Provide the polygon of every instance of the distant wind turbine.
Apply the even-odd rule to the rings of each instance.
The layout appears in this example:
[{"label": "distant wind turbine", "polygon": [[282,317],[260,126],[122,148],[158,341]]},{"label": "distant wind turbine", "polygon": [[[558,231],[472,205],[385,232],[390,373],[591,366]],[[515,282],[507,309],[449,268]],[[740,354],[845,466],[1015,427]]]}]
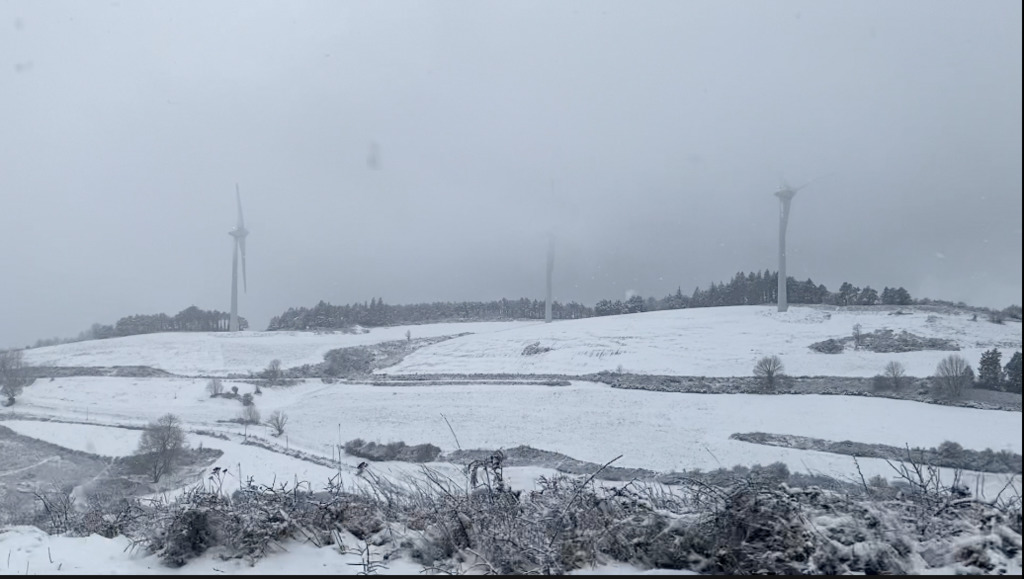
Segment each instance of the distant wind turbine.
[{"label": "distant wind turbine", "polygon": [[545,323],[550,323],[552,320],[552,282],[554,263],[554,237],[553,233],[549,232],[548,237],[547,264],[546,291],[545,314]]},{"label": "distant wind turbine", "polygon": [[780,199],[779,228],[779,239],[778,293],[778,312],[787,312],[788,306],[786,264],[786,232],[788,224],[791,201],[798,191],[808,186],[812,181],[807,182],[799,187],[793,188],[783,179],[781,188],[773,194]]},{"label": "distant wind turbine", "polygon": [[238,312],[238,296],[237,289],[239,255],[241,255],[243,283],[243,289],[247,292],[245,252],[245,241],[249,231],[245,228],[240,197],[240,193],[236,183],[236,198],[238,211],[236,228],[228,232],[234,239],[232,278],[232,287],[229,331],[235,332],[239,331]]}]

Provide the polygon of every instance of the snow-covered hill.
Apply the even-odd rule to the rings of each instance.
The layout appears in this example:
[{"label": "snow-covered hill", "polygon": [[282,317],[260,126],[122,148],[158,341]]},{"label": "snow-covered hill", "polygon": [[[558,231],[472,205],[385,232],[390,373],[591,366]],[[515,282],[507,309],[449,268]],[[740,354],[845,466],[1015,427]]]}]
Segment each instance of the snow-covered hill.
[{"label": "snow-covered hill", "polygon": [[[879,373],[890,359],[902,362],[910,376],[931,376],[938,362],[951,352],[936,350],[887,354],[849,348],[841,354],[822,354],[808,348],[813,343],[850,336],[858,323],[863,333],[886,329],[953,341],[967,360],[976,366],[982,351],[995,347],[1009,353],[1022,347],[1021,323],[994,324],[968,313],[908,307],[895,316],[895,308],[838,308],[795,306],[780,314],[771,306],[740,306],[666,311],[552,322],[482,322],[433,324],[379,328],[356,334],[300,332],[174,333],[144,335],[60,345],[26,351],[28,363],[64,366],[147,365],[182,375],[222,375],[260,370],[276,357],[285,367],[321,362],[327,350],[404,339],[407,331],[416,338],[472,333],[423,348],[383,372],[390,374],[437,373],[504,373],[581,375],[605,370],[695,376],[748,376],[756,360],[766,355],[780,355],[790,376],[871,376]],[[524,348],[537,343],[540,353],[524,355]]]},{"label": "snow-covered hill", "polygon": [[223,375],[262,370],[274,359],[279,359],[284,368],[322,362],[324,353],[332,349],[373,344],[388,341],[405,339],[407,330],[413,338],[427,338],[471,332],[490,333],[534,324],[538,322],[469,322],[374,328],[349,333],[337,332],[263,332],[249,331],[234,333],[218,332],[160,333],[78,342],[28,350],[24,353],[27,363],[38,365],[100,367],[115,366],[149,366],[182,375]]},{"label": "snow-covered hill", "polygon": [[[863,334],[884,329],[909,332],[922,337],[952,340],[961,348],[960,354],[976,366],[982,352],[995,346],[1007,352],[1021,349],[1021,323],[1015,322],[998,325],[979,319],[973,322],[967,313],[939,313],[904,307],[905,315],[893,315],[894,308],[852,309],[794,306],[784,314],[769,306],[743,306],[665,311],[595,318],[513,328],[501,333],[479,333],[436,344],[413,353],[401,363],[385,370],[389,374],[438,373],[524,373],[580,374],[617,370],[640,373],[699,376],[749,376],[756,361],[766,355],[780,355],[790,376],[872,376],[881,372],[888,360],[899,360],[911,376],[932,376],[939,361],[952,352],[938,350],[889,354],[849,349],[841,354],[823,354],[809,349],[812,343],[851,336],[854,326],[860,324]],[[524,348],[532,344],[551,350],[524,356]]]},{"label": "snow-covered hill", "polygon": [[[952,439],[968,449],[1022,452],[1021,413],[943,406],[903,400],[844,396],[730,394],[708,395],[619,389],[578,379],[565,386],[484,383],[470,378],[433,385],[377,385],[306,380],[290,387],[266,387],[254,402],[264,417],[277,410],[289,417],[284,437],[272,439],[266,427],[234,424],[243,406],[236,400],[208,396],[205,376],[259,371],[275,358],[287,367],[320,362],[330,349],[414,338],[465,335],[418,349],[397,365],[383,370],[389,374],[448,374],[506,373],[582,375],[605,370],[700,376],[749,376],[757,358],[779,354],[791,375],[871,376],[892,359],[904,363],[910,375],[927,376],[949,350],[884,354],[848,348],[841,354],[822,354],[808,348],[812,343],[849,336],[857,323],[864,333],[885,329],[953,341],[975,366],[983,350],[997,347],[1007,355],[1021,348],[1021,323],[997,325],[964,313],[905,308],[903,315],[893,315],[893,308],[835,309],[796,306],[784,315],[767,306],[668,311],[542,324],[537,322],[451,323],[372,329],[365,333],[265,332],[152,334],[26,350],[28,363],[67,366],[147,365],[182,375],[173,377],[65,377],[40,380],[26,388],[13,407],[0,409],[0,423],[23,435],[73,449],[107,455],[126,455],[135,449],[141,432],[121,426],[141,426],[169,412],[182,418],[192,444],[224,451],[219,463],[257,484],[304,480],[318,487],[339,471],[350,484],[364,484],[356,474],[361,458],[338,454],[338,444],[357,438],[379,442],[433,443],[446,452],[461,448],[504,448],[527,445],[599,464],[621,455],[615,465],[665,471],[715,468],[783,462],[792,472],[822,474],[853,482],[876,475],[893,481],[897,473],[883,460],[751,444],[728,438],[731,433],[755,431],[890,445],[931,447]],[[127,540],[46,536],[29,527],[0,530],[0,549],[11,551],[11,572],[107,572],[112,568],[141,573],[173,572],[145,553],[123,553]],[[185,572],[268,573],[276,571],[350,573],[359,571],[359,557],[294,542],[254,567],[205,555],[190,563]],[[1020,493],[1021,476],[966,472],[961,480],[976,494],[990,499],[1001,492]],[[550,467],[509,467],[506,480],[516,489],[532,489],[540,476],[552,476]],[[381,462],[372,464],[372,471],[401,481],[419,473],[417,464]],[[252,435],[319,458],[311,462],[241,442]],[[455,480],[464,475],[455,465],[434,463],[430,466]],[[420,572],[423,567],[398,559],[387,572]],[[255,387],[241,380],[226,380],[244,394]],[[954,472],[942,468],[943,478],[953,480]]]}]

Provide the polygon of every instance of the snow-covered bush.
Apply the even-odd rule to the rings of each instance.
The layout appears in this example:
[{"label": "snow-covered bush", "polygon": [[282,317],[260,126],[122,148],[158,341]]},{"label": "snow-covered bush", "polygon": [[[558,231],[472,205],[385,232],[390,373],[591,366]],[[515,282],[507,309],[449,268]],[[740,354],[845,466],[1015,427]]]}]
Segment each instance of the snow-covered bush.
[{"label": "snow-covered bush", "polygon": [[965,390],[973,385],[975,375],[971,366],[962,356],[954,354],[943,359],[937,366],[933,380],[940,394],[952,398],[959,398]]},{"label": "snow-covered bush", "polygon": [[434,461],[441,454],[441,449],[435,445],[427,443],[410,446],[401,441],[392,442],[381,444],[372,441],[368,442],[361,439],[355,439],[345,443],[344,450],[350,455],[375,461],[397,461],[421,463]]},{"label": "snow-covered bush", "polygon": [[275,410],[266,421],[266,425],[272,429],[272,434],[279,437],[284,433],[285,427],[288,421],[288,415],[278,410]]},{"label": "snow-covered bush", "polygon": [[261,421],[261,416],[258,410],[254,404],[251,403],[244,406],[237,420],[243,424],[259,424]]},{"label": "snow-covered bush", "polygon": [[781,359],[775,355],[762,357],[756,364],[753,371],[755,376],[761,380],[763,388],[767,391],[773,390],[783,375],[784,370],[784,366]]},{"label": "snow-covered bush", "polygon": [[148,425],[143,431],[136,454],[141,457],[154,483],[159,481],[162,476],[173,469],[177,460],[185,449],[185,435],[179,418],[172,414],[166,414]]},{"label": "snow-covered bush", "polygon": [[173,567],[215,547],[221,557],[245,557],[254,562],[291,537],[322,547],[340,541],[345,532],[370,545],[387,545],[432,569],[456,572],[463,563],[473,570],[497,574],[564,573],[615,560],[646,568],[682,569],[715,574],[905,574],[930,569],[961,573],[1007,573],[1019,568],[1021,556],[1019,496],[1015,506],[976,500],[919,463],[902,463],[905,483],[890,485],[879,480],[856,486],[833,481],[835,490],[813,486],[798,487],[784,465],[724,470],[714,476],[684,477],[672,488],[633,480],[614,486],[596,485],[594,475],[539,477],[529,490],[514,490],[504,476],[502,453],[469,462],[461,482],[425,467],[420,478],[397,482],[366,469],[361,475],[368,485],[358,494],[345,493],[333,480],[323,492],[313,492],[309,485],[269,487],[250,483],[229,496],[223,493],[223,470],[173,503],[143,507],[142,523],[128,525],[130,537]]},{"label": "snow-covered bush", "polygon": [[221,396],[224,392],[224,386],[222,380],[218,378],[213,378],[207,382],[206,389],[208,393],[209,391],[211,397],[216,397]]}]

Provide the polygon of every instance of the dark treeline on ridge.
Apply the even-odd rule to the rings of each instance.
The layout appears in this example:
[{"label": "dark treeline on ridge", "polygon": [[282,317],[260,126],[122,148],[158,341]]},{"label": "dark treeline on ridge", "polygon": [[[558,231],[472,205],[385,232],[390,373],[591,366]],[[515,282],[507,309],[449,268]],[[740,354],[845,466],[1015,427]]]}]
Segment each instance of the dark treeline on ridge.
[{"label": "dark treeline on ridge", "polygon": [[[270,320],[267,330],[333,330],[362,326],[369,327],[446,322],[544,319],[545,301],[526,298],[485,301],[441,302],[397,305],[387,304],[382,298],[373,298],[370,302],[336,305],[321,301],[311,308],[291,308]],[[728,282],[711,283],[707,288],[695,288],[691,294],[684,294],[681,289],[662,298],[633,296],[625,300],[601,300],[591,307],[574,301],[567,303],[555,301],[552,305],[552,318],[561,320],[687,308],[774,304],[777,300],[777,273],[767,270],[762,272],[738,273]],[[204,310],[192,305],[171,317],[164,313],[125,316],[112,325],[97,323],[73,338],[40,339],[32,347],[41,347],[88,340],[163,332],[207,332],[228,331],[230,314],[214,310]],[[817,304],[851,306],[932,304],[965,305],[926,299],[914,300],[906,289],[885,287],[880,292],[869,286],[861,288],[844,281],[835,293],[811,280],[798,281],[791,277],[787,279],[788,296],[790,304]],[[1011,306],[1000,312],[990,311],[991,316],[1021,319],[1020,306]],[[249,329],[249,323],[239,316],[240,329]],[[989,308],[971,308],[981,311]]]},{"label": "dark treeline on ridge", "polygon": [[[386,304],[383,299],[374,298],[368,303],[333,305],[323,301],[312,307],[291,308],[270,321],[268,330],[340,329],[357,325],[366,327],[440,322],[527,319],[544,319],[544,301],[528,298],[465,302],[439,302],[401,305]],[[742,305],[759,305],[775,303],[777,299],[777,272],[738,273],[727,283],[713,283],[705,289],[697,288],[688,296],[680,289],[662,298],[633,296],[625,300],[601,300],[592,307],[574,302],[564,303],[556,301],[552,303],[552,318],[557,319],[570,319],[674,309]],[[809,279],[802,282],[790,277],[787,281],[789,302],[795,304],[872,305],[909,305],[915,302],[904,288],[885,288],[880,292],[868,286],[860,288],[847,282],[842,284],[837,292],[833,292]]]},{"label": "dark treeline on ridge", "polygon": [[[36,342],[35,347],[40,347],[88,340],[163,332],[205,332],[228,331],[229,327],[230,313],[213,310],[203,310],[193,305],[172,316],[163,313],[148,315],[132,315],[121,318],[114,325],[108,325],[96,323],[75,338],[63,338],[41,339]],[[248,322],[239,316],[239,325],[241,329],[248,329]]]}]

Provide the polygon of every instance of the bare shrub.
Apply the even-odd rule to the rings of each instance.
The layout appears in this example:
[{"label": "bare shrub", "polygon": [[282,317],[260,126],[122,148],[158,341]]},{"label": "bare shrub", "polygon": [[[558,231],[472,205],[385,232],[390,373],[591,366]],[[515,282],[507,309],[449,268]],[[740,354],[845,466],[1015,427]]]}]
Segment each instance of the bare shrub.
[{"label": "bare shrub", "polygon": [[524,356],[528,356],[542,354],[548,352],[552,350],[552,348],[543,346],[540,345],[540,342],[535,342],[528,345],[523,349],[522,354]]},{"label": "bare shrub", "polygon": [[1018,321],[1022,321],[1022,310],[1021,306],[1017,305],[1012,305],[1003,309],[1001,313],[1007,318]]},{"label": "bare shrub", "polygon": [[288,415],[280,411],[275,410],[269,417],[265,424],[272,429],[274,436],[279,436],[283,434],[288,420]]},{"label": "bare shrub", "polygon": [[763,385],[766,390],[772,390],[783,375],[784,367],[780,358],[776,355],[762,357],[756,364],[754,368],[754,375],[762,380]]},{"label": "bare shrub", "polygon": [[0,353],[0,395],[7,398],[3,406],[10,406],[14,404],[16,397],[22,393],[24,387],[32,384],[36,380],[27,375],[27,366],[24,361],[22,350],[7,350]]},{"label": "bare shrub", "polygon": [[261,421],[261,415],[254,404],[244,406],[239,416],[239,421],[244,424],[259,424]]},{"label": "bare shrub", "polygon": [[[433,572],[519,575],[584,573],[598,564],[621,560],[641,569],[687,570],[710,574],[899,574],[922,569],[922,554],[929,569],[954,568],[969,572],[1007,573],[1020,553],[1019,494],[996,504],[966,496],[956,474],[948,484],[940,481],[938,469],[925,468],[908,449],[907,462],[892,463],[899,479],[891,485],[880,476],[862,483],[866,492],[859,496],[833,479],[830,485],[797,486],[784,464],[736,468],[717,479],[687,475],[672,489],[635,480],[611,488],[596,484],[613,460],[586,477],[542,476],[526,491],[513,490],[503,474],[503,452],[470,462],[461,481],[429,468],[420,469],[422,476],[398,481],[365,468],[360,475],[365,482],[356,493],[345,491],[339,476],[330,478],[324,492],[314,492],[307,481],[266,486],[249,482],[234,492],[222,492],[224,471],[214,467],[208,481],[186,491],[173,502],[147,503],[142,523],[129,526],[124,534],[168,565],[178,567],[215,546],[224,560],[242,556],[253,563],[291,538],[355,554],[346,532],[361,542],[360,563],[350,563],[367,575],[385,568],[378,557],[384,551],[408,556]],[[985,539],[983,549],[959,548]],[[414,532],[396,534],[393,522]]]},{"label": "bare shrub", "polygon": [[375,461],[398,461],[420,463],[435,461],[441,452],[440,448],[432,444],[427,443],[410,446],[401,441],[380,444],[375,442],[367,442],[360,439],[355,439],[345,443],[344,450],[350,455]]},{"label": "bare shrub", "polygon": [[252,406],[254,403],[254,398],[252,393],[246,393],[242,395],[240,400],[243,406]]},{"label": "bare shrub", "polygon": [[216,397],[221,396],[224,392],[224,386],[222,381],[218,378],[214,378],[207,382],[206,389],[211,397]]},{"label": "bare shrub", "polygon": [[961,355],[953,354],[943,359],[938,365],[933,379],[940,393],[951,398],[957,398],[974,382],[974,372],[969,363]]},{"label": "bare shrub", "polygon": [[902,363],[895,361],[889,361],[884,369],[884,375],[891,389],[897,391],[901,389],[905,380],[905,369]]},{"label": "bare shrub", "polygon": [[822,353],[831,354],[841,354],[844,350],[844,345],[843,341],[834,339],[828,339],[823,341],[815,343],[809,346],[812,350]]},{"label": "bare shrub", "polygon": [[34,498],[44,509],[50,532],[56,534],[64,533],[69,530],[74,519],[75,513],[75,498],[57,484],[51,483],[50,490],[44,491],[40,490],[31,492]]},{"label": "bare shrub", "polygon": [[332,350],[325,354],[325,365],[324,372],[330,377],[352,377],[370,374],[373,370],[375,355],[365,347],[351,347]]},{"label": "bare shrub", "polygon": [[854,342],[855,350],[859,350],[863,344],[863,335],[862,328],[861,324],[857,323],[852,327],[852,337]]},{"label": "bare shrub", "polygon": [[884,375],[879,374],[872,377],[872,389],[877,392],[889,390],[891,386],[888,380]]},{"label": "bare shrub", "polygon": [[283,378],[283,373],[281,361],[278,359],[274,359],[268,364],[267,368],[263,371],[262,376],[271,385],[277,385]]},{"label": "bare shrub", "polygon": [[179,418],[172,414],[166,414],[146,427],[142,434],[136,454],[145,456],[145,468],[152,477],[154,483],[158,482],[161,477],[172,469],[185,447],[185,436]]}]

